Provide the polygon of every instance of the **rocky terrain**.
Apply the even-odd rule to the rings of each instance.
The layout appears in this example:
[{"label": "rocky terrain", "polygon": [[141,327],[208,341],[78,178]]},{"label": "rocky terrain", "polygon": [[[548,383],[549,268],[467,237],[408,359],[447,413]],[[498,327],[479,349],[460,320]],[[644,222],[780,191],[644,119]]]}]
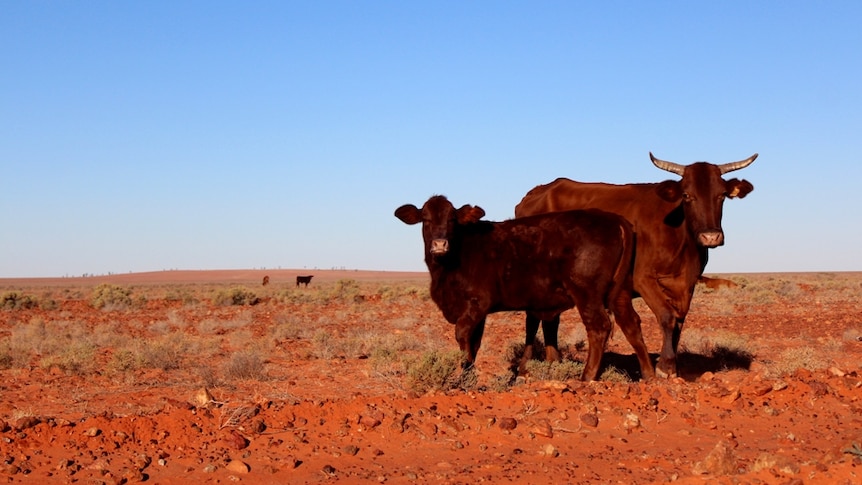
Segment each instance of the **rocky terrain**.
[{"label": "rocky terrain", "polygon": [[[422,364],[453,354],[453,330],[428,298],[426,274],[328,271],[165,272],[81,278],[0,280],[0,481],[38,483],[379,483],[705,483],[738,484],[862,483],[862,273],[717,275],[736,287],[699,288],[683,335],[682,376],[642,383],[632,351],[618,331],[608,346],[602,381],[582,383],[572,371],[585,354],[583,329],[574,311],[564,314],[560,333],[566,361],[553,366],[536,365],[528,376],[515,379],[509,369],[523,337],[523,313],[492,314],[472,381]],[[659,351],[659,333],[653,315],[636,300],[650,351]],[[295,286],[295,275],[315,274],[308,288]]]}]

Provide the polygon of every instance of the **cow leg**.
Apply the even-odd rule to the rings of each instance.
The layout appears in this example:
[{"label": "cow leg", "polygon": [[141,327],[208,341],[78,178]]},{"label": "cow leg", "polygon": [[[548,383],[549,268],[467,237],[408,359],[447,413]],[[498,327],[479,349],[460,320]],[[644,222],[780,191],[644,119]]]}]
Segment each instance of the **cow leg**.
[{"label": "cow leg", "polygon": [[611,322],[607,312],[603,306],[595,303],[584,303],[578,302],[577,307],[586,328],[589,345],[587,361],[580,380],[589,381],[595,381],[598,375],[604,351],[610,332],[611,326]]},{"label": "cow leg", "polygon": [[543,320],[542,323],[543,336],[545,343],[545,362],[557,362],[562,361],[558,346],[558,331],[560,320],[560,316],[559,314],[550,320]]},{"label": "cow leg", "polygon": [[622,330],[626,338],[634,350],[638,359],[643,380],[650,380],[655,378],[655,371],[642,335],[641,320],[639,316],[632,306],[631,294],[623,294],[616,297],[615,301],[612,302],[613,308],[614,318],[616,322]]},{"label": "cow leg", "polygon": [[473,367],[480,346],[484,331],[486,318],[483,317],[478,320],[468,319],[461,318],[456,324],[455,333],[455,337],[460,349],[465,356],[465,360],[462,365],[463,369],[469,369]]}]

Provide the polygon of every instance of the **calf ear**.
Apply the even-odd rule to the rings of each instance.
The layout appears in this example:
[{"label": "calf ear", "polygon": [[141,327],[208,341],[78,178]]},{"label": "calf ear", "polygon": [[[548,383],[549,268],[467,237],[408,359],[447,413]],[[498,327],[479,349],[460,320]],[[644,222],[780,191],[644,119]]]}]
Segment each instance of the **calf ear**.
[{"label": "calf ear", "polygon": [[667,180],[658,184],[656,191],[659,197],[668,202],[678,202],[682,197],[682,190],[679,182],[671,180]]},{"label": "calf ear", "polygon": [[399,219],[406,224],[412,225],[422,221],[421,211],[415,205],[411,204],[407,204],[400,207],[395,211],[394,215]]},{"label": "calf ear", "polygon": [[457,219],[460,224],[466,224],[478,222],[485,214],[484,210],[481,207],[468,205],[463,205],[457,212]]},{"label": "calf ear", "polygon": [[743,198],[751,192],[753,191],[753,185],[746,180],[740,180],[735,178],[730,180],[726,181],[726,192],[728,197],[733,198],[737,197],[739,198]]}]

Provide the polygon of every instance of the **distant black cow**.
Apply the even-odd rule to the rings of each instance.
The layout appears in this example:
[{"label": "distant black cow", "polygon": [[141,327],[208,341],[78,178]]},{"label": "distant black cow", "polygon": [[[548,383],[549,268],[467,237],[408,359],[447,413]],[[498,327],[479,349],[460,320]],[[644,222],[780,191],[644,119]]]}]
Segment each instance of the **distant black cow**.
[{"label": "distant black cow", "polygon": [[262,286],[265,286],[269,284],[270,279],[268,275],[266,275],[263,277]]},{"label": "distant black cow", "polygon": [[300,284],[304,284],[306,288],[307,287],[311,280],[313,276],[314,275],[307,275],[305,276],[297,276],[296,279],[296,286],[299,288]]},{"label": "distant black cow", "polygon": [[465,369],[473,365],[481,343],[487,314],[500,311],[523,310],[534,319],[552,320],[565,310],[576,306],[587,329],[590,352],[581,379],[595,380],[611,327],[607,308],[612,311],[616,320],[636,352],[644,378],[654,377],[654,371],[641,333],[639,317],[632,307],[632,266],[634,245],[631,225],[620,216],[594,210],[574,211],[542,215],[501,222],[479,221],[485,214],[482,208],[466,205],[457,210],[444,196],[433,196],[420,209],[411,204],[399,207],[394,215],[406,224],[422,223],[425,260],[431,276],[431,296],[447,320],[455,326],[455,337],[466,358]]}]

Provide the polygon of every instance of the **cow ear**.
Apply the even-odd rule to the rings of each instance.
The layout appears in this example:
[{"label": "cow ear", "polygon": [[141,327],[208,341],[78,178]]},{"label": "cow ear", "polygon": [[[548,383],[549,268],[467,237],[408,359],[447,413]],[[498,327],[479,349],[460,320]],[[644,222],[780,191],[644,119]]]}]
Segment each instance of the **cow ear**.
[{"label": "cow ear", "polygon": [[658,184],[656,190],[659,197],[668,202],[678,202],[682,197],[682,190],[679,182],[671,180],[667,180]]},{"label": "cow ear", "polygon": [[395,211],[394,215],[399,219],[406,224],[412,225],[422,221],[421,211],[415,205],[411,204],[407,204],[400,207]]},{"label": "cow ear", "polygon": [[740,180],[735,178],[730,180],[726,181],[726,192],[728,197],[733,198],[743,198],[755,189],[752,184],[746,180]]},{"label": "cow ear", "polygon": [[481,207],[468,205],[463,205],[457,212],[457,219],[460,224],[466,224],[478,222],[485,215],[485,211]]}]

